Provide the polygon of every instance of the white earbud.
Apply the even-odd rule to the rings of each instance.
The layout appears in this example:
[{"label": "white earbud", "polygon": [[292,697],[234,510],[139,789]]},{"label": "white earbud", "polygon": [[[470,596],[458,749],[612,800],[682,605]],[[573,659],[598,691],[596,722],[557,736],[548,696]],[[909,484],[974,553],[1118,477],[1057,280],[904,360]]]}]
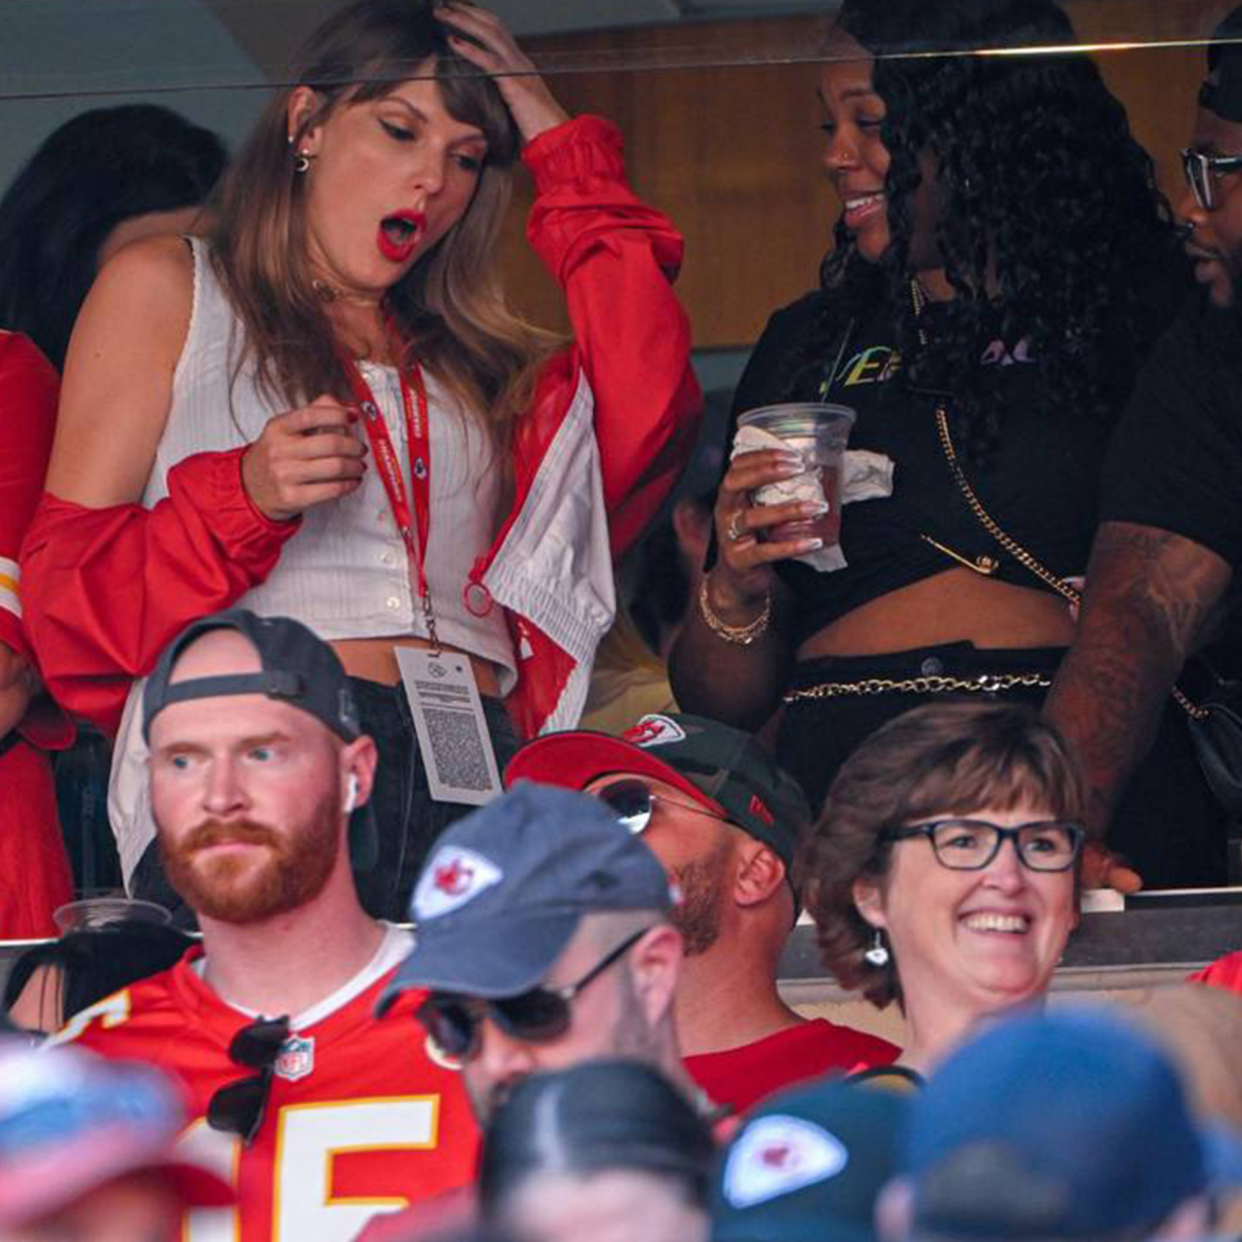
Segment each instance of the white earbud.
[{"label": "white earbud", "polygon": [[352,813],[356,805],[359,789],[357,776],[351,772],[348,777],[347,787],[344,810],[345,815]]}]

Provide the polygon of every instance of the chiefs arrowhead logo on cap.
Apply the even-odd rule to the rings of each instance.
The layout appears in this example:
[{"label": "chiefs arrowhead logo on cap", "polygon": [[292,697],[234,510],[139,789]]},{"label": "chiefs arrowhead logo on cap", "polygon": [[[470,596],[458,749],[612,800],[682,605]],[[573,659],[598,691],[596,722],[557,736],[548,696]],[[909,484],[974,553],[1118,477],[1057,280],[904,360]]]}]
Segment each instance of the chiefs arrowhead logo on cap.
[{"label": "chiefs arrowhead logo on cap", "polygon": [[687,735],[678,723],[666,716],[651,713],[641,718],[637,724],[623,734],[624,739],[640,747],[647,748],[686,740]]},{"label": "chiefs arrowhead logo on cap", "polygon": [[747,1208],[826,1180],[838,1174],[848,1163],[849,1153],[837,1138],[819,1126],[799,1118],[779,1114],[761,1118],[750,1125],[736,1142],[728,1158],[724,1176],[724,1193],[730,1204],[737,1208]]},{"label": "chiefs arrowhead logo on cap", "polygon": [[416,919],[429,920],[458,909],[504,878],[501,869],[490,860],[474,851],[454,846],[444,846],[436,852],[422,874],[414,894],[413,911]]}]

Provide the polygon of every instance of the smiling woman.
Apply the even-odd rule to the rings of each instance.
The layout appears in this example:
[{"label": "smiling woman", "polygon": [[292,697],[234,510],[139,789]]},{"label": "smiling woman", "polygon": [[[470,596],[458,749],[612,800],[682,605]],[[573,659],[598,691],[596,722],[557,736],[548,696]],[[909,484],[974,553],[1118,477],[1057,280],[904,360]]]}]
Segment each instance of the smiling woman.
[{"label": "smiling woman", "polygon": [[[1063,7],[1050,0],[844,0],[822,53],[817,110],[826,136],[821,168],[844,206],[815,291],[775,313],[752,354],[734,400],[735,419],[773,403],[833,403],[854,411],[848,446],[880,485],[847,489],[838,512],[839,547],[816,547],[816,497],[805,497],[804,463],[773,444],[734,456],[719,488],[714,520],[718,551],[670,660],[672,687],[683,709],[756,730],[780,710],[776,751],[817,807],[848,754],[882,723],[946,693],[998,694],[1009,700],[1039,704],[1074,633],[1068,581],[1086,570],[1104,451],[1139,367],[1192,283],[1173,220],[1125,116],[1090,57],[1068,51],[1077,39]],[[1113,826],[1111,840],[1153,884],[1212,882],[1213,860],[1170,831],[1197,779],[1188,744],[1137,780]],[[1047,48],[1043,55],[977,56],[971,48]],[[783,489],[784,503],[757,502]]]},{"label": "smiling woman", "polygon": [[806,907],[815,920],[824,963],[846,988],[858,988],[879,1007],[897,999],[906,1017],[907,1036],[900,1065],[926,1073],[982,1018],[1015,1005],[1040,1004],[1077,917],[1078,855],[1082,840],[1083,789],[1077,764],[1060,736],[1027,707],[994,703],[947,702],[913,710],[883,726],[855,752],[833,784],[803,859]]},{"label": "smiling woman", "polygon": [[[47,490],[25,546],[29,625],[51,691],[73,709],[121,732],[110,800],[129,888],[171,902],[155,853],[135,703],[161,648],[190,621],[234,603],[303,620],[337,648],[381,757],[377,820],[383,827],[379,865],[358,877],[371,912],[399,918],[430,841],[466,806],[432,798],[410,706],[399,685],[398,648],[424,648],[475,680],[486,724],[455,781],[477,788],[489,743],[502,766],[520,734],[576,722],[596,644],[612,619],[611,557],[636,537],[671,487],[697,427],[698,391],[689,368],[689,326],[669,287],[681,261],[681,240],[668,221],[634,197],[625,180],[619,132],[601,117],[568,118],[499,20],[471,4],[402,0],[354,0],[313,33],[228,174],[211,238],[144,240],[117,253],[92,290],[72,340]],[[566,292],[575,341],[566,349],[507,311],[493,253],[519,154],[536,182],[529,238]],[[450,760],[465,752],[453,731]]]}]

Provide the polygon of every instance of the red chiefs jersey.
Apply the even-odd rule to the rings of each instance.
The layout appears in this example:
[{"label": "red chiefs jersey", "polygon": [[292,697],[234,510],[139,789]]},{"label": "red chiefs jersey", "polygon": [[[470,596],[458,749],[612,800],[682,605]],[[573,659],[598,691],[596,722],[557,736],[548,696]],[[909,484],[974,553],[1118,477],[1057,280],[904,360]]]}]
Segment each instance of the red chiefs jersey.
[{"label": "red chiefs jersey", "polygon": [[782,1030],[764,1039],[727,1051],[684,1057],[684,1067],[715,1104],[726,1105],[739,1114],[782,1088],[835,1071],[843,1073],[887,1065],[896,1059],[901,1050],[882,1038],[818,1018]]},{"label": "red chiefs jersey", "polygon": [[218,998],[201,979],[193,963],[203,954],[196,946],[175,968],[138,982],[74,1017],[55,1042],[74,1041],[108,1057],[142,1059],[170,1071],[186,1087],[194,1120],[182,1141],[234,1178],[241,1206],[235,1211],[194,1212],[187,1222],[184,1242],[350,1242],[375,1213],[397,1210],[473,1180],[479,1135],[459,1074],[429,1058],[424,1033],[411,1016],[424,994],[407,991],[381,1021],[372,1016],[375,1003],[394,972],[388,970],[330,1012],[294,1029],[278,1060],[264,1121],[252,1145],[209,1128],[204,1118],[209,1100],[218,1088],[254,1073],[229,1060],[229,1041],[250,1019]]}]

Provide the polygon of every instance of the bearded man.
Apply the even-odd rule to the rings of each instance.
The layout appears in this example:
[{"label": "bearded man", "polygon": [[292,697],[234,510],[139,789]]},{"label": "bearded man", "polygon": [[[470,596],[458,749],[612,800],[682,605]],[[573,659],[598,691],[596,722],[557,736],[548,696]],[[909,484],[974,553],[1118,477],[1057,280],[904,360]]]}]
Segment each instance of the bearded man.
[{"label": "bearded man", "polygon": [[[79,1014],[53,1042],[75,1041],[109,1057],[147,1059],[175,1075],[185,1086],[195,1118],[185,1136],[199,1154],[213,1153],[237,1185],[240,1206],[218,1235],[248,1242],[278,1238],[352,1239],[376,1211],[400,1208],[471,1181],[478,1134],[457,1072],[432,1061],[408,1033],[411,1021],[375,1024],[371,1011],[413,944],[408,932],[369,917],[359,902],[351,867],[374,865],[376,837],[368,802],[376,766],[376,744],[361,732],[345,672],[331,648],[298,622],[234,610],[195,622],[167,649],[144,689],[144,728],[151,751],[151,797],[167,876],[198,917],[203,939],[173,969],[141,981]],[[215,1237],[219,1221],[191,1224],[190,1237]],[[397,1003],[413,1012],[424,998],[406,991]]]},{"label": "bearded man", "polygon": [[807,1020],[785,1003],[778,990],[778,969],[799,903],[791,876],[795,856],[810,816],[802,791],[751,735],[711,719],[685,714],[647,715],[621,738],[585,731],[550,733],[520,748],[504,772],[507,785],[530,781],[582,790],[596,797],[653,852],[681,894],[669,918],[683,936],[684,957],[675,1000],[677,1029],[686,1070],[714,1101],[743,1112],[777,1090],[825,1073],[858,1071],[889,1064],[899,1050],[878,1037],[821,1019]]}]

